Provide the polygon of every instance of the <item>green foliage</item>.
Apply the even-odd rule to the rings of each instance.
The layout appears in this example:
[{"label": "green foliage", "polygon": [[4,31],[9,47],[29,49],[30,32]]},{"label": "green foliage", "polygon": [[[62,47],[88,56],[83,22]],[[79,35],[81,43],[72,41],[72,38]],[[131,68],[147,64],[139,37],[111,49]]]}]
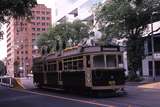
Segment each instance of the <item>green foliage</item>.
[{"label": "green foliage", "polygon": [[15,17],[13,18],[22,17],[30,17],[31,15],[31,8],[33,8],[37,3],[37,1],[35,0],[0,0],[0,23],[3,23],[7,21],[6,17]]},{"label": "green foliage", "polygon": [[0,61],[0,76],[3,75],[5,75],[6,71],[6,68],[3,62],[4,61]]},{"label": "green foliage", "polygon": [[98,22],[100,28],[103,33],[102,40],[104,40],[112,38],[128,38],[127,47],[129,63],[129,67],[132,73],[130,74],[135,74],[136,76],[136,72],[141,66],[141,61],[143,54],[143,42],[142,38],[143,34],[147,27],[149,23],[157,21],[159,21],[160,17],[160,1],[158,0],[112,0],[110,1],[97,7],[96,16],[96,18]]},{"label": "green foliage", "polygon": [[[48,32],[41,35],[40,36],[37,41],[37,44],[40,49],[45,46],[49,47],[51,49],[49,50],[55,51],[55,50],[57,51],[65,48],[70,46],[71,45],[79,43],[83,38],[85,38],[89,37],[89,26],[88,26],[80,21],[81,20],[75,20],[77,21],[69,22],[61,23],[55,26],[50,28]],[[68,42],[71,41],[71,43]]]},{"label": "green foliage", "polygon": [[[30,18],[32,14],[31,12],[31,8],[33,8],[37,3],[37,1],[35,0],[0,0],[0,26],[5,23],[9,21],[7,20],[11,17],[15,18],[22,17],[29,19]],[[3,39],[3,33],[4,32],[0,31],[0,40]],[[1,26],[0,28],[1,30]]]},{"label": "green foliage", "polygon": [[142,61],[142,59],[144,55],[144,46],[143,48],[144,44],[143,46],[144,43],[142,38],[137,38],[136,36],[133,38],[128,38],[127,45],[127,55],[129,71],[133,73],[129,73],[132,74],[135,76],[137,76],[136,71],[141,71]]}]

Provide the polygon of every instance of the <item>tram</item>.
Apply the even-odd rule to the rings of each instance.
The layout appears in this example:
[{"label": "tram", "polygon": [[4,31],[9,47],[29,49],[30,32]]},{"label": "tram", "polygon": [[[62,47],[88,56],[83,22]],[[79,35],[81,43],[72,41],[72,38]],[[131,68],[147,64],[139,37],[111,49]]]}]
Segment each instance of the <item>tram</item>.
[{"label": "tram", "polygon": [[122,52],[119,47],[96,46],[88,47],[84,47],[81,46],[77,47],[73,47],[65,49],[62,51],[57,52],[38,57],[34,58],[33,61],[33,75],[34,83],[39,87],[47,87],[54,88],[71,89],[80,90],[101,91],[105,91],[110,90],[115,91],[122,90],[124,89],[125,81],[125,71],[123,65],[123,57]]}]

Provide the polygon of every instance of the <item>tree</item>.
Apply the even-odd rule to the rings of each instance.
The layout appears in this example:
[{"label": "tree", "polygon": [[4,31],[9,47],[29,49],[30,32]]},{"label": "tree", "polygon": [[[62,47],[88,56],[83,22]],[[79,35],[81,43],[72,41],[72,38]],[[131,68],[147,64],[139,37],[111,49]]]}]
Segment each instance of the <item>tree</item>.
[{"label": "tree", "polygon": [[[112,0],[110,1],[97,7],[96,16],[96,18],[103,34],[102,39],[104,40],[112,38],[126,38],[128,39],[127,46],[128,55],[129,63],[129,67],[132,74],[136,76],[136,72],[139,68],[140,70],[141,61],[143,54],[143,46],[142,37],[147,28],[148,24],[154,22],[159,20],[160,18],[160,1],[158,0]],[[155,13],[157,14],[152,14]]]},{"label": "tree", "polygon": [[3,62],[4,61],[0,61],[0,76],[3,75],[7,74],[6,73],[6,68]]},{"label": "tree", "polygon": [[[30,18],[32,14],[31,11],[31,10],[37,3],[37,1],[35,0],[0,0],[0,25],[4,24],[4,23],[8,22],[8,20],[10,17],[17,18],[19,17]],[[0,33],[1,38],[2,37],[1,33],[3,34],[2,30]]]},{"label": "tree", "polygon": [[46,45],[52,49],[50,50],[54,50],[55,51],[63,49],[70,46],[69,43],[71,39],[72,43],[72,45],[79,43],[83,38],[88,38],[89,36],[89,26],[88,26],[85,24],[81,22],[83,21],[77,20],[76,21],[70,22],[61,23],[53,27],[51,27],[47,33],[43,34],[38,38],[37,43],[38,47],[40,48],[44,46],[45,45]]},{"label": "tree", "polygon": [[68,41],[71,40],[72,42],[71,44],[73,45],[78,43],[84,38],[90,37],[89,36],[89,32],[88,34],[89,30],[89,26],[88,26],[81,21],[80,20],[76,20],[72,22],[67,22],[61,23],[55,26],[55,32],[56,36],[58,36],[60,43],[61,47],[62,46],[64,41],[66,44],[67,47],[68,45]]}]

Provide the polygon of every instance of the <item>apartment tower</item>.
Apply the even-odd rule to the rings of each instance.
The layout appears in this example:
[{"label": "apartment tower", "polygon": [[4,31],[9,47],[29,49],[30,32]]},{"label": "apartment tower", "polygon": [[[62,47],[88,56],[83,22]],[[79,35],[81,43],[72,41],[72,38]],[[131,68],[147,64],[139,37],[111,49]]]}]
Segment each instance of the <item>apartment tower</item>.
[{"label": "apartment tower", "polygon": [[34,58],[37,54],[36,41],[39,35],[44,32],[47,32],[49,27],[52,23],[51,8],[47,8],[44,4],[39,4],[33,8],[32,9],[32,13],[33,15],[30,21],[29,20],[19,19],[13,19],[12,17],[7,25],[7,73],[12,76],[15,77],[25,76],[32,71],[32,64],[33,56]]}]

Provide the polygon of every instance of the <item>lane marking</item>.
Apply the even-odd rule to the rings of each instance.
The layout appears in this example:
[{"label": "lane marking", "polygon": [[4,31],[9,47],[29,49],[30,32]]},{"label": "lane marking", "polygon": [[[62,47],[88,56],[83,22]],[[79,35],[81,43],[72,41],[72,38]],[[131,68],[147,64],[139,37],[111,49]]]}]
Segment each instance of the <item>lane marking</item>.
[{"label": "lane marking", "polygon": [[71,101],[83,103],[88,104],[99,106],[108,107],[117,107],[113,105],[99,103],[91,101],[81,100],[72,98],[59,96],[55,95],[51,95],[43,93],[35,92],[26,90],[12,89],[13,90],[23,92],[34,94],[44,96],[55,98],[60,99]]}]

